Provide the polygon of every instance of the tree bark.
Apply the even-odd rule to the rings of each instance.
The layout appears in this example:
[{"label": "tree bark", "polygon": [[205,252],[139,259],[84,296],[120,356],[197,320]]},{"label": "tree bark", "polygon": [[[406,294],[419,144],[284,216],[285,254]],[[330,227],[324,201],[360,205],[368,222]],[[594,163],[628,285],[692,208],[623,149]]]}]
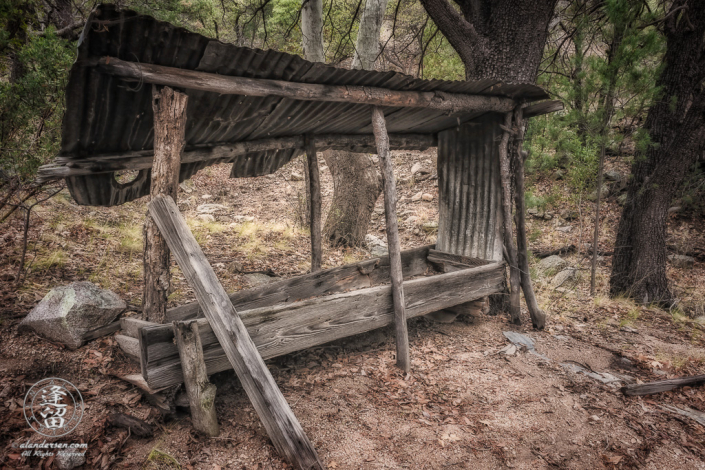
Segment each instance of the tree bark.
[{"label": "tree bark", "polygon": [[399,239],[396,206],[397,200],[395,183],[384,114],[380,108],[374,107],[372,113],[372,124],[377,143],[380,168],[383,177],[386,230],[389,250],[390,270],[396,339],[397,366],[407,373],[410,369],[410,357],[404,299],[402,265],[400,256],[401,248]]},{"label": "tree bark", "polygon": [[[188,96],[166,87],[160,90],[155,86],[153,90],[154,134],[154,160],[152,169],[151,192],[152,197],[159,195],[169,195],[176,201],[179,179],[180,161],[185,142],[186,112]],[[143,315],[146,320],[163,324],[166,318],[167,297],[170,285],[169,258],[169,248],[156,226],[151,216],[147,214],[144,226],[144,268]]]},{"label": "tree bark", "polygon": [[387,6],[388,0],[367,0],[365,6],[360,22],[359,27],[355,51],[351,68],[355,69],[374,70],[377,57],[379,54],[379,41],[381,28]]},{"label": "tree bark", "polygon": [[323,41],[323,9],[322,0],[303,0],[303,4],[301,14],[301,20],[302,38],[304,57],[308,61],[325,63],[325,57]]},{"label": "tree bark", "polygon": [[668,17],[664,25],[667,47],[664,59],[665,66],[657,84],[663,90],[661,98],[650,108],[644,127],[649,133],[653,145],[635,158],[627,189],[627,198],[617,231],[610,284],[610,295],[627,295],[639,302],[671,305],[673,296],[668,285],[666,269],[667,254],[666,247],[667,212],[676,191],[705,148],[705,95],[702,90],[705,67],[704,47],[705,43],[705,2],[694,0],[680,0],[673,3],[671,9],[682,9]]},{"label": "tree bark", "polygon": [[198,323],[195,319],[187,322],[173,322],[175,338],[179,353],[186,391],[188,396],[192,423],[195,429],[209,437],[215,437],[219,435],[219,429],[214,402],[217,388],[209,382],[207,375]]},{"label": "tree bark", "polygon": [[316,272],[320,270],[322,261],[321,224],[321,197],[320,180],[317,155],[313,136],[308,135],[306,138],[307,179],[309,185],[310,203],[310,215],[311,253],[311,273]]}]

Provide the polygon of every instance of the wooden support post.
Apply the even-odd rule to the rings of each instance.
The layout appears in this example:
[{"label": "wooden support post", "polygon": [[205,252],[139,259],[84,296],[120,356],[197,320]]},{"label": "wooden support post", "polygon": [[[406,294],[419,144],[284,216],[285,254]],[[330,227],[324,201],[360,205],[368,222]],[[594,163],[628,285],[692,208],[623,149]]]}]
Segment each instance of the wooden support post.
[{"label": "wooden support post", "polygon": [[209,437],[215,437],[219,435],[219,429],[214,402],[216,393],[216,387],[208,381],[198,323],[195,319],[184,322],[173,322],[176,342],[178,348],[191,415],[192,424],[196,430]]},{"label": "wooden support post", "polygon": [[397,364],[401,369],[408,373],[410,369],[410,357],[404,298],[402,269],[400,251],[401,253],[396,211],[396,193],[395,182],[389,148],[389,141],[386,129],[386,124],[383,111],[378,107],[374,107],[372,114],[372,124],[376,142],[381,172],[383,177],[386,228],[390,263],[390,272],[394,310],[394,318],[396,334],[396,342]]},{"label": "wooden support post", "polygon": [[314,137],[311,135],[305,135],[305,146],[308,170],[308,177],[310,201],[310,221],[311,243],[311,273],[316,272],[320,270],[322,261],[321,231],[321,200],[320,179],[318,163]]},{"label": "wooden support post", "polygon": [[[176,200],[178,189],[181,154],[185,145],[186,112],[188,97],[168,87],[159,90],[154,85],[153,90],[154,134],[154,157],[151,178],[151,196],[167,195]],[[144,225],[144,262],[143,315],[144,319],[163,324],[166,318],[167,297],[170,284],[169,259],[169,248],[148,213]]]},{"label": "wooden support post", "polygon": [[516,247],[514,241],[512,226],[511,195],[511,187],[510,166],[508,154],[508,147],[512,124],[512,112],[505,114],[504,130],[499,149],[500,161],[500,171],[502,187],[503,201],[504,245],[506,249],[506,254],[510,269],[510,318],[513,324],[521,324],[520,313],[520,273],[518,268]]},{"label": "wooden support post", "polygon": [[545,327],[545,313],[539,308],[532,285],[531,280],[528,261],[528,246],[526,233],[525,210],[524,167],[525,155],[522,145],[524,137],[524,125],[521,105],[515,109],[514,120],[518,132],[516,141],[517,143],[517,153],[515,157],[515,197],[518,253],[518,268],[520,272],[521,285],[534,328],[541,330]]},{"label": "wooden support post", "polygon": [[324,468],[316,452],[272,377],[243,323],[174,202],[169,196],[157,195],[149,204],[149,211],[152,216],[194,293],[210,325],[255,409],[275,447],[282,457],[299,469]]}]

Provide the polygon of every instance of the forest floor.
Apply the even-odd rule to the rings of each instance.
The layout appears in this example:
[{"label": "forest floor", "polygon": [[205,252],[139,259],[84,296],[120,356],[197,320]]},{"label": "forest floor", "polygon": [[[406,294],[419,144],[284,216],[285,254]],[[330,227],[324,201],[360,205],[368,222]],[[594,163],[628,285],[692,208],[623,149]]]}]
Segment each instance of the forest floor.
[{"label": "forest floor", "polygon": [[[604,384],[570,368],[577,365],[589,370],[628,375],[641,382],[705,373],[705,327],[679,310],[667,311],[606,297],[611,257],[603,256],[598,267],[598,296],[589,296],[589,260],[581,251],[564,257],[579,271],[575,283],[556,291],[549,276],[531,267],[539,302],[548,315],[547,329],[534,332],[524,310],[522,326],[509,325],[506,316],[465,317],[446,325],[421,317],[408,322],[413,371],[407,377],[394,366],[393,330],[384,329],[267,361],[270,370],[327,468],[528,468],[705,468],[705,427],[661,407],[665,404],[705,411],[705,388],[689,387],[646,397],[624,397],[615,384]],[[100,338],[73,352],[31,334],[18,334],[17,323],[54,287],[85,279],[114,291],[134,306],[141,304],[141,229],[146,207],[144,200],[113,208],[79,207],[65,191],[37,210],[29,235],[29,274],[22,288],[12,282],[21,247],[21,222],[18,218],[2,226],[0,247],[0,389],[0,468],[55,468],[52,459],[22,458],[19,443],[42,441],[27,425],[21,410],[25,393],[37,380],[53,376],[67,378],[79,388],[86,402],[86,413],[70,440],[89,443],[85,468],[208,469],[287,468],[277,455],[233,371],[211,377],[218,388],[216,406],[222,434],[212,440],[195,434],[186,413],[164,421],[137,388],[116,377],[140,369],[123,354],[112,337]],[[299,160],[264,178],[229,180],[227,165],[204,169],[179,191],[179,205],[227,292],[249,287],[241,271],[271,270],[286,278],[308,270],[310,249],[307,232],[297,227],[297,196],[304,182],[291,180],[292,172],[304,173]],[[422,229],[424,223],[437,220],[437,189],[432,152],[396,152],[394,162],[401,199],[398,208],[403,249],[435,242],[434,235]],[[528,218],[531,249],[543,249],[587,242],[592,229],[591,203],[581,204],[578,218],[568,222],[557,215],[568,207],[569,190],[562,181],[540,179],[530,187],[535,196],[552,195],[553,219]],[[691,305],[705,302],[705,263],[696,261],[692,268],[668,268],[674,291]],[[705,251],[704,221],[675,215],[671,218],[668,244],[687,251]],[[158,430],[153,438],[138,438],[107,423],[111,410],[127,413],[153,424]],[[324,269],[370,257],[367,250],[324,247]],[[610,252],[621,208],[611,196],[604,212],[601,249]],[[509,356],[500,352],[508,345],[504,331],[522,332],[534,339],[539,355],[522,352]],[[195,298],[175,264],[170,305],[181,305]],[[207,202],[226,206],[211,221],[198,218],[197,207]],[[380,197],[369,232],[383,239],[384,216]],[[322,169],[324,204],[329,204],[333,190],[329,171]],[[411,176],[410,169],[417,161],[432,172],[424,180]],[[433,201],[411,201],[418,191],[433,195]],[[626,173],[626,166],[610,162],[610,168]]]}]

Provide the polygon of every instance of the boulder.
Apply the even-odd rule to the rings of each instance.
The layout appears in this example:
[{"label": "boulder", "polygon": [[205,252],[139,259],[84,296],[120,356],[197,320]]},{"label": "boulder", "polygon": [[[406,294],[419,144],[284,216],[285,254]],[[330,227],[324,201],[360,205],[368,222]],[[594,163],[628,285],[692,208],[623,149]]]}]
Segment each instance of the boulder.
[{"label": "boulder", "polygon": [[539,263],[539,268],[543,271],[553,270],[555,272],[559,271],[567,267],[569,263],[558,255],[553,255],[542,259]]},{"label": "boulder", "polygon": [[424,201],[429,202],[433,200],[433,195],[426,193],[424,193],[421,198]]},{"label": "boulder", "polygon": [[300,175],[302,174],[296,172],[292,172],[290,176],[290,181],[295,181],[293,182],[299,181],[303,181],[304,179],[303,175]]},{"label": "boulder", "polygon": [[574,220],[579,218],[579,213],[576,211],[572,211],[568,209],[561,210],[560,217],[567,221],[569,221]]},{"label": "boulder", "polygon": [[[608,197],[610,193],[610,189],[608,185],[604,184],[603,184],[601,188],[601,193],[600,197],[602,201],[603,200]],[[597,198],[597,190],[594,190],[593,192],[589,194],[587,198],[591,201],[595,201]]]},{"label": "boulder", "polygon": [[417,202],[421,200],[423,196],[423,192],[418,192],[418,193],[413,196],[412,195],[411,201],[413,202]]},{"label": "boulder", "polygon": [[557,231],[564,232],[566,233],[571,231],[572,230],[572,226],[568,225],[569,226],[560,226],[556,228]]},{"label": "boulder", "polygon": [[621,181],[622,177],[620,173],[614,170],[609,170],[611,171],[606,171],[604,174],[605,179],[608,181],[612,181],[617,182]]},{"label": "boulder", "polygon": [[255,287],[273,282],[275,279],[265,274],[261,273],[250,273],[252,274],[247,274],[242,277],[251,287]]},{"label": "boulder", "polygon": [[365,238],[366,245],[370,251],[371,255],[375,257],[384,256],[388,254],[388,247],[385,241],[380,238],[370,234],[367,234]]},{"label": "boulder", "polygon": [[412,166],[411,170],[411,174],[413,175],[417,174],[422,175],[429,174],[430,172],[429,170],[425,169],[421,163],[417,162]]},{"label": "boulder", "polygon": [[668,256],[669,261],[674,267],[679,268],[692,268],[695,262],[695,258],[690,256],[675,254]]},{"label": "boulder", "polygon": [[562,286],[567,282],[576,280],[577,269],[573,268],[566,268],[558,273],[551,281],[554,288],[558,288]]},{"label": "boulder", "polygon": [[111,291],[102,289],[90,282],[83,281],[52,289],[44,298],[25,318],[20,325],[20,331],[33,331],[39,335],[52,341],[64,344],[71,349],[76,349],[84,343],[84,337],[87,332],[105,326],[114,321],[116,317],[126,309],[126,303],[116,294]]},{"label": "boulder", "polygon": [[435,221],[430,221],[423,224],[422,227],[423,230],[428,233],[433,233],[437,231],[438,229],[438,223]]},{"label": "boulder", "polygon": [[209,214],[200,214],[196,217],[200,220],[204,222],[213,222],[215,221],[215,217],[213,215]]}]

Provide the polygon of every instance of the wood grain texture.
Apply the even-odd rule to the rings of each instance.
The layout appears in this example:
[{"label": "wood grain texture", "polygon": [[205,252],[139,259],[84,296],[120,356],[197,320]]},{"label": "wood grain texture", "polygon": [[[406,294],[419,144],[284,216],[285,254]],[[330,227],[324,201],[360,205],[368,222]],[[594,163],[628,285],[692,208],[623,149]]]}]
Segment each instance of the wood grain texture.
[{"label": "wood grain texture", "polygon": [[[155,85],[152,91],[152,105],[154,116],[154,158],[151,176],[151,196],[167,195],[176,200],[178,189],[181,154],[185,144],[186,110],[189,96],[165,87],[159,91]],[[144,258],[143,262],[144,278],[142,310],[144,319],[164,324],[166,317],[167,298],[170,285],[169,258],[169,249],[151,217],[147,215],[144,224]]]},{"label": "wood grain texture", "polygon": [[322,256],[321,223],[321,188],[317,152],[313,136],[307,135],[305,138],[305,143],[310,199],[310,215],[311,253],[311,274],[321,270]]},{"label": "wood grain texture", "polygon": [[188,398],[192,424],[197,431],[209,437],[215,437],[219,435],[219,427],[216,415],[215,404],[216,386],[209,382],[204,361],[202,345],[197,321],[191,320],[184,322],[174,322],[173,326],[183,374],[185,387]]},{"label": "wood grain texture", "polygon": [[[394,313],[390,284],[373,287],[289,304],[282,304],[239,312],[243,322],[263,358],[267,359],[376,329],[393,323]],[[500,291],[504,285],[504,263],[493,263],[487,265],[454,272],[404,281],[404,288],[407,318],[412,318],[481,298]],[[142,349],[144,368],[143,374],[149,385],[155,389],[180,383],[183,379],[177,350],[173,342],[173,333],[162,324],[153,327],[141,328],[141,341],[147,346]],[[198,319],[208,375],[232,368],[216,338],[205,319]]]},{"label": "wood grain texture", "polygon": [[[68,156],[56,157],[55,162],[38,168],[37,178],[40,182],[69,177],[106,173],[128,170],[141,170],[153,168],[153,150],[141,150],[114,154],[102,154],[76,157]],[[228,143],[214,144],[186,147],[182,155],[181,163],[189,163],[204,161],[229,162],[240,156],[263,151],[305,148],[304,136],[297,136]],[[319,151],[331,149],[363,153],[374,153],[376,149],[373,135],[333,134],[314,135],[314,144]],[[437,138],[431,134],[390,134],[390,148],[394,150],[423,150],[437,145]]]},{"label": "wood grain texture", "polygon": [[[298,276],[288,279],[274,282],[255,288],[239,291],[228,296],[234,307],[241,311],[270,306],[281,303],[291,303],[317,296],[343,292],[389,282],[389,257],[385,256],[338,267]],[[429,250],[434,245],[428,245],[401,252],[403,275],[407,278],[423,274],[429,266],[426,259]],[[203,316],[197,301],[167,311],[167,321],[176,321]]]},{"label": "wood grain texture", "polygon": [[312,101],[325,101],[367,104],[377,106],[431,108],[453,113],[473,111],[478,112],[508,112],[514,108],[515,102],[510,98],[494,96],[436,92],[398,91],[375,87],[326,85],[228,76],[143,63],[123,61],[114,57],[106,57],[99,60],[98,68],[101,72],[142,82],[230,95],[263,96],[275,96],[297,100]]},{"label": "wood grain texture", "polygon": [[137,362],[141,361],[140,360],[140,352],[139,341],[135,338],[123,335],[116,335],[114,337],[118,344],[121,350],[131,359]]},{"label": "wood grain texture", "polygon": [[656,381],[640,384],[635,384],[627,385],[621,388],[622,393],[631,396],[640,396],[647,395],[669,391],[682,386],[691,386],[705,384],[705,374],[703,375],[699,375]]},{"label": "wood grain texture", "polygon": [[168,195],[152,197],[148,206],[149,211],[178,263],[188,284],[192,288],[211,327],[256,411],[276,449],[283,458],[299,469],[324,468],[316,452],[271,375],[244,325],[173,200]]},{"label": "wood grain texture", "polygon": [[380,169],[383,179],[386,230],[390,263],[390,272],[392,296],[394,306],[397,366],[407,373],[410,371],[410,355],[408,337],[408,330],[406,321],[401,256],[401,246],[399,237],[396,207],[397,200],[396,187],[389,147],[389,139],[387,134],[384,114],[381,108],[374,107],[372,113],[372,124],[377,146],[377,151],[379,158]]}]

